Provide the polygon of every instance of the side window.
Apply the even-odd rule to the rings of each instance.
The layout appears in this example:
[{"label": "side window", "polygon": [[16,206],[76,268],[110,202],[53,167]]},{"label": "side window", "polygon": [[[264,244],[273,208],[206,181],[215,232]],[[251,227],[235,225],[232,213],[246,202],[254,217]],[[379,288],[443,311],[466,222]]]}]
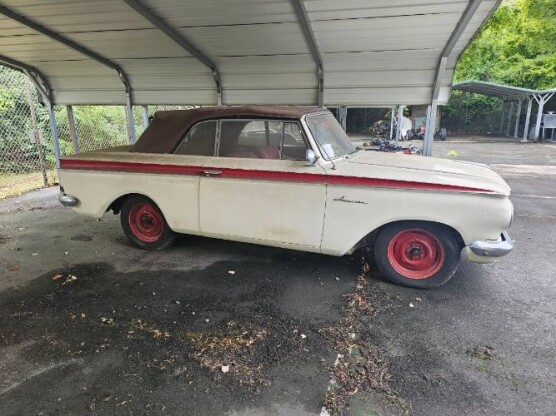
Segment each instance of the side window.
[{"label": "side window", "polygon": [[207,121],[205,122],[201,122],[195,125],[188,133],[175,151],[175,154],[184,155],[214,156],[214,153],[217,121]]},{"label": "side window", "polygon": [[305,161],[306,153],[307,145],[303,133],[299,124],[292,122],[284,122],[283,139],[281,155],[283,160]]},{"label": "side window", "polygon": [[280,145],[282,134],[283,122],[274,120],[222,120],[221,123],[219,151],[218,155],[222,157],[231,157],[261,159],[280,159]]}]

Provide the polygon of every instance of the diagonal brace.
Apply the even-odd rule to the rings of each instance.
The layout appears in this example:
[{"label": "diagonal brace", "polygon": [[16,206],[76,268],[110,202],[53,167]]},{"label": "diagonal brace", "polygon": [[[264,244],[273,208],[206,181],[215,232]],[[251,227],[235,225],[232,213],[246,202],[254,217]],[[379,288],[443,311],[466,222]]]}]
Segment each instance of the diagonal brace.
[{"label": "diagonal brace", "polygon": [[217,93],[217,99],[218,105],[222,105],[223,101],[223,88],[220,74],[215,63],[194,45],[182,34],[156,14],[141,1],[139,0],[122,0],[141,15],[158,29],[189,53],[204,65],[210,69],[213,78],[216,85]]}]

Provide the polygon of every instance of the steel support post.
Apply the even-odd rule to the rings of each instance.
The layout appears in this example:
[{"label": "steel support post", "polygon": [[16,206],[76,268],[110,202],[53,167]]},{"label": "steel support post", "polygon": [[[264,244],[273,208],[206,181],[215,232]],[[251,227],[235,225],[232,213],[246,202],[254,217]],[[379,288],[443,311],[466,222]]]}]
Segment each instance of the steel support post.
[{"label": "steel support post", "polygon": [[533,95],[538,104],[537,118],[535,128],[534,140],[538,140],[540,135],[540,128],[542,120],[544,108],[545,103],[549,101],[555,93],[547,93],[543,94]]},{"label": "steel support post", "polygon": [[35,101],[31,89],[32,83],[30,78],[25,78],[25,87],[26,95],[29,107],[32,126],[34,143],[37,150],[43,181],[44,186],[47,186],[48,184],[47,168],[45,159],[44,150],[41,141],[41,137],[39,129],[39,126],[35,109]]},{"label": "steel support post", "polygon": [[78,142],[77,137],[77,132],[75,124],[75,120],[74,115],[73,108],[70,104],[66,106],[67,111],[69,130],[72,143],[74,152],[74,154],[78,154],[79,152]]},{"label": "steel support post", "polygon": [[505,136],[509,136],[511,128],[513,111],[514,105],[513,101],[509,102],[508,117],[506,127]]},{"label": "steel support post", "polygon": [[314,34],[308,14],[304,4],[303,0],[291,0],[292,5],[296,14],[309,49],[310,50],[317,69],[316,73],[317,77],[317,105],[320,107],[324,107],[324,68],[323,61],[316,38]]},{"label": "steel support post", "polygon": [[391,115],[390,130],[389,139],[392,140],[393,138],[394,124],[396,107],[392,107],[391,111]]},{"label": "steel support post", "polygon": [[[59,170],[60,164],[61,153],[59,140],[58,129],[54,110],[53,106],[50,102],[46,102],[46,106],[49,118],[52,137],[53,139],[53,143],[56,166],[57,171]],[[59,181],[59,174],[58,179]]]},{"label": "steel support post", "polygon": [[148,106],[144,105],[142,107],[143,126],[146,129],[149,125],[150,124],[149,115]]},{"label": "steel support post", "polygon": [[338,116],[340,124],[345,132],[347,129],[347,111],[348,111],[346,106],[340,106],[342,107],[338,107]]},{"label": "steel support post", "polygon": [[403,120],[403,110],[405,106],[404,105],[400,105],[398,106],[397,121],[396,141],[397,146],[398,144],[399,146],[399,141],[401,140],[402,136],[402,132],[401,128]]},{"label": "steel support post", "polygon": [[530,124],[531,113],[532,109],[532,105],[533,97],[528,97],[528,102],[526,114],[526,118],[524,127],[523,138],[520,142],[527,142],[529,132]]},{"label": "steel support post", "polygon": [[132,107],[130,94],[126,94],[126,104],[125,109],[126,113],[127,127],[129,142],[130,144],[134,144],[136,141],[136,133],[134,120],[133,113],[133,107]]},{"label": "steel support post", "polygon": [[434,140],[434,136],[436,128],[436,121],[437,117],[438,105],[437,100],[433,100],[430,106],[429,105],[430,113],[427,122],[424,142],[423,147],[423,155],[427,156],[431,156],[432,152],[432,144]]},{"label": "steel support post", "polygon": [[514,131],[514,138],[518,138],[519,128],[521,112],[523,99],[521,97],[518,102]]},{"label": "steel support post", "polygon": [[500,129],[499,134],[502,135],[504,130],[504,124],[506,116],[505,109],[506,111],[506,103],[507,102],[503,101],[502,106],[501,116]]},{"label": "steel support post", "polygon": [[431,96],[431,111],[430,124],[425,136],[424,150],[423,154],[429,157],[432,151],[432,143],[434,139],[436,124],[438,102],[440,95],[440,91],[449,58],[454,48],[477,11],[481,4],[482,0],[470,0],[467,5],[454,29],[442,51],[437,65],[433,83],[433,90]]},{"label": "steel support post", "polygon": [[535,94],[535,101],[536,99],[538,105],[536,123],[535,125],[534,138],[535,141],[539,139],[541,122],[544,108],[544,102],[545,104],[544,98],[541,94],[537,97]]}]

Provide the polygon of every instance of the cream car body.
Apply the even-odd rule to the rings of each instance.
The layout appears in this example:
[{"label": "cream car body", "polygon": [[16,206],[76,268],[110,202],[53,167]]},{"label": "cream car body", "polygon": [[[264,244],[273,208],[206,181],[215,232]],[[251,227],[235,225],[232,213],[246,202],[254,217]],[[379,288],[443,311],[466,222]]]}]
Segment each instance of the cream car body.
[{"label": "cream car body", "polygon": [[444,159],[360,150],[352,154],[330,160],[317,144],[306,123],[309,114],[299,118],[310,147],[317,157],[315,164],[304,161],[253,159],[230,157],[132,153],[127,146],[66,157],[62,162],[60,177],[64,193],[75,211],[93,217],[101,217],[118,199],[130,194],[144,195],[156,203],[171,229],[178,233],[199,235],[340,256],[352,252],[384,225],[405,220],[416,220],[443,224],[457,231],[471,261],[486,263],[512,249],[506,233],[511,221],[513,208],[509,198],[510,188],[500,176],[486,166]]}]

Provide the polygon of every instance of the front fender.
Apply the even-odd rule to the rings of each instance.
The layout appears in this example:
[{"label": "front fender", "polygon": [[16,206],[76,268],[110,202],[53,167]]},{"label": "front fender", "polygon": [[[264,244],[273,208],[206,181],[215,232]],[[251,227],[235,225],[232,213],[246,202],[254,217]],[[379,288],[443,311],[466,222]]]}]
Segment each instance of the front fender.
[{"label": "front fender", "polygon": [[[349,252],[361,240],[379,228],[390,223],[400,221],[423,221],[439,223],[451,227],[460,235],[465,246],[476,240],[484,240],[497,239],[501,233],[507,229],[513,213],[513,206],[506,196],[475,193],[418,191],[414,190],[353,188],[349,189],[339,187],[328,191],[325,219],[321,249],[322,253],[341,255]],[[351,203],[346,201],[357,201],[361,203]]]}]

